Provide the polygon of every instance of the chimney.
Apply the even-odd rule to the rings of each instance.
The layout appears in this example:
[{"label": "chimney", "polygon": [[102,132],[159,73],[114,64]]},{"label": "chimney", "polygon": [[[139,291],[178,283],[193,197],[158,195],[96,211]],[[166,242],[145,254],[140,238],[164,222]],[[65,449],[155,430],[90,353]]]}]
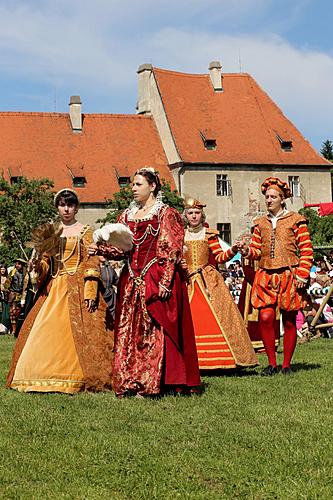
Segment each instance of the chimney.
[{"label": "chimney", "polygon": [[223,80],[223,76],[221,72],[222,67],[220,62],[218,61],[211,61],[209,65],[209,69],[210,77],[214,90],[214,91],[221,92],[223,91],[222,80]]},{"label": "chimney", "polygon": [[143,64],[139,66],[137,71],[138,77],[138,94],[137,111],[139,114],[143,114],[151,112],[150,93],[150,81],[149,81],[153,68],[151,64]]},{"label": "chimney", "polygon": [[80,96],[71,96],[70,98],[69,109],[70,119],[73,132],[82,132],[82,122],[81,101]]}]

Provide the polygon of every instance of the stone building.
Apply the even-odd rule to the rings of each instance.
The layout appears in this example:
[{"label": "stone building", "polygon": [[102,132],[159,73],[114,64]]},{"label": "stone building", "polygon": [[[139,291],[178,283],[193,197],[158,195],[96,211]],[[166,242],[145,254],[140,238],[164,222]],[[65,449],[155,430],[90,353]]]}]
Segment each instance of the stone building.
[{"label": "stone building", "polygon": [[66,186],[76,188],[81,200],[80,221],[91,224],[106,213],[107,202],[118,189],[127,183],[137,168],[147,165],[152,166],[184,196],[194,196],[207,203],[207,219],[212,227],[218,228],[226,241],[232,241],[250,226],[253,216],[264,209],[263,198],[260,193],[260,184],[268,175],[277,175],[290,182],[294,196],[288,203],[289,208],[297,210],[307,203],[331,201],[330,163],[320,156],[249,74],[222,74],[220,62],[211,62],[208,74],[188,74],[154,68],[146,63],[138,68],[138,93],[137,114],[129,115],[99,114],[84,114],[79,96],[71,96],[68,113],[0,112],[0,170],[8,181],[15,182],[19,176],[52,178],[56,191]]},{"label": "stone building", "polygon": [[250,227],[253,216],[264,210],[264,200],[260,193],[260,184],[268,176],[275,175],[289,181],[294,195],[288,203],[289,208],[297,211],[306,203],[331,200],[330,163],[321,157],[249,74],[222,74],[220,62],[211,62],[208,74],[187,74],[155,68],[148,64],[141,65],[138,70],[138,114],[153,116],[178,190],[184,196],[194,196],[207,203],[207,219],[211,226],[219,229],[226,242],[234,239]]}]

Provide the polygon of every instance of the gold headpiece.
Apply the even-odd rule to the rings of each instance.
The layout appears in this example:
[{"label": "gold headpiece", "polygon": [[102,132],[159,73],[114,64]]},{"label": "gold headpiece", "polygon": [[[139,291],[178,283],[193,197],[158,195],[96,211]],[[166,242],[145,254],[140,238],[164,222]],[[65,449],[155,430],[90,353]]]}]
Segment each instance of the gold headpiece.
[{"label": "gold headpiece", "polygon": [[57,201],[60,196],[65,192],[69,192],[75,195],[79,204],[79,197],[76,191],[70,188],[64,188],[60,190],[54,195],[54,203],[56,204]]},{"label": "gold headpiece", "polygon": [[207,205],[203,203],[196,199],[192,198],[188,198],[187,200],[186,198],[184,205],[185,209],[195,208],[202,209]]},{"label": "gold headpiece", "polygon": [[261,186],[261,190],[264,195],[268,189],[275,189],[281,193],[282,193],[284,199],[290,198],[292,195],[290,188],[287,182],[283,181],[276,177],[270,177],[266,179],[265,180]]}]

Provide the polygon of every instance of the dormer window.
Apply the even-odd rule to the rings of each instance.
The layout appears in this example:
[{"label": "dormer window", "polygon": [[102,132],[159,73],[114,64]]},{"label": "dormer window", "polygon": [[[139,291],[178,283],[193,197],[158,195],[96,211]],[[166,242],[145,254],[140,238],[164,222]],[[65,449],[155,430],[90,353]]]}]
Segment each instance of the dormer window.
[{"label": "dormer window", "polygon": [[200,135],[203,141],[205,149],[208,150],[215,150],[217,146],[216,139],[216,135],[212,130],[208,129],[202,131],[200,131]]},{"label": "dormer window", "polygon": [[80,188],[81,188],[85,187],[86,182],[86,178],[83,176],[73,176],[72,180],[73,186],[73,187]]},{"label": "dormer window", "polygon": [[215,150],[216,148],[216,140],[214,139],[206,139],[204,142],[205,149],[208,150]]},{"label": "dormer window", "polygon": [[126,188],[130,183],[130,177],[124,176],[119,176],[118,179],[118,183],[120,188]]},{"label": "dormer window", "polygon": [[280,144],[282,150],[288,152],[292,151],[293,144],[291,139],[287,137],[283,137],[279,134],[276,131],[276,136]]}]

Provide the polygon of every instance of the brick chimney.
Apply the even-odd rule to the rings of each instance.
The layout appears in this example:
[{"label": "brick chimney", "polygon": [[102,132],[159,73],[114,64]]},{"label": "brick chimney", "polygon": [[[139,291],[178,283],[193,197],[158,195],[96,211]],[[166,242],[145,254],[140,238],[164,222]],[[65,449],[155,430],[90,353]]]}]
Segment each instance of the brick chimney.
[{"label": "brick chimney", "polygon": [[143,64],[139,66],[137,71],[138,77],[138,94],[137,111],[139,114],[143,114],[151,112],[150,91],[150,81],[149,81],[153,68],[151,64]]},{"label": "brick chimney", "polygon": [[70,99],[69,108],[70,120],[73,132],[82,132],[82,113],[81,109],[82,105],[81,101],[80,96],[71,96]]},{"label": "brick chimney", "polygon": [[209,69],[210,77],[214,90],[215,91],[219,92],[223,91],[223,86],[222,84],[223,76],[221,72],[222,67],[220,62],[218,61],[211,61],[209,65]]}]

